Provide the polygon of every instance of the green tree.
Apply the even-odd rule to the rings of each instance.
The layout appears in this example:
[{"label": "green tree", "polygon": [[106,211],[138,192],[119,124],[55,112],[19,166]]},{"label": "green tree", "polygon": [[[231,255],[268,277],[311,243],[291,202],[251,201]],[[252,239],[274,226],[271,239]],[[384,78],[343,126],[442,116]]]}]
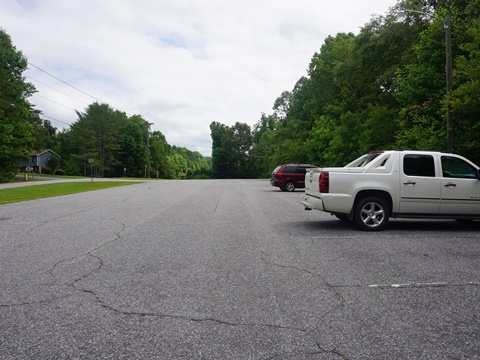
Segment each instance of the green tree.
[{"label": "green tree", "polygon": [[95,159],[95,175],[102,177],[119,176],[123,174],[122,151],[122,145],[128,120],[127,116],[122,112],[112,109],[109,105],[105,104],[93,103],[87,107],[85,113],[77,113],[78,119],[71,127],[70,142],[72,159],[74,159],[78,167],[83,169],[84,176],[89,171],[88,160]]},{"label": "green tree", "polygon": [[33,148],[38,150],[42,150],[53,149],[57,146],[57,129],[53,126],[49,120],[43,120],[36,125],[34,133],[35,141]]},{"label": "green tree", "polygon": [[[451,103],[454,115],[454,119],[455,147],[456,151],[467,156],[478,164],[480,164],[480,140],[478,135],[480,132],[480,39],[480,17],[476,17],[466,31],[467,38],[465,43],[461,45],[462,55],[457,58],[456,63],[455,82],[457,86],[452,93]],[[470,4],[476,4],[477,16],[480,9],[480,3],[478,0]]]},{"label": "green tree", "polygon": [[230,127],[220,123],[214,122],[210,125],[212,141],[212,164],[214,176],[218,178],[247,178],[252,176],[249,166],[250,162],[250,152],[253,142],[251,127],[247,124],[238,122]]},{"label": "green tree", "polygon": [[218,122],[212,122],[210,126],[212,142],[212,167],[213,173],[216,178],[226,178],[230,177],[232,164],[231,163],[231,156],[226,146],[229,140],[229,128],[225,125]]},{"label": "green tree", "polygon": [[230,129],[230,150],[232,158],[233,166],[231,177],[238,178],[246,178],[251,177],[249,166],[249,162],[250,150],[252,146],[252,137],[250,125],[244,123],[236,122]]},{"label": "green tree", "polygon": [[159,131],[154,131],[150,139],[149,145],[150,145],[152,170],[156,175],[157,171],[160,178],[171,178],[172,176],[171,170],[169,165],[167,156],[170,152],[170,145],[168,144],[164,134]]},{"label": "green tree", "polygon": [[415,57],[398,72],[395,82],[399,90],[396,96],[402,108],[402,119],[400,123],[400,131],[398,135],[398,145],[403,148],[410,148],[428,150],[446,150],[446,130],[444,116],[445,112],[442,105],[445,95],[445,45],[442,40],[444,35],[443,22],[439,19],[432,22],[421,34],[419,41],[414,47]]},{"label": "green tree", "polygon": [[278,165],[276,158],[276,147],[272,138],[275,133],[275,128],[278,122],[276,114],[269,115],[263,114],[257,124],[253,126],[252,137],[253,144],[250,153],[249,171],[252,176],[257,177],[268,177],[273,169]]},{"label": "green tree", "polygon": [[21,161],[26,159],[33,147],[34,139],[33,135],[35,126],[40,120],[37,113],[26,99],[36,91],[32,84],[26,82],[22,74],[27,68],[28,63],[22,52],[16,50],[16,48],[12,43],[10,36],[0,27],[0,182],[12,181]]},{"label": "green tree", "polygon": [[55,174],[58,169],[60,165],[60,160],[57,156],[53,155],[51,156],[50,156],[46,162],[46,164],[50,171],[52,175],[56,175]]},{"label": "green tree", "polygon": [[[472,1],[456,0],[442,1],[426,1],[426,9],[420,4],[413,2],[412,6],[420,6],[420,8],[412,8],[430,12],[432,16],[409,15],[402,26],[408,26],[419,22],[423,24],[424,30],[419,33],[417,42],[412,47],[412,56],[407,64],[399,69],[396,81],[398,87],[395,94],[402,107],[401,129],[397,144],[401,147],[435,150],[447,150],[446,119],[447,106],[450,102],[452,110],[454,127],[454,152],[470,157],[475,161],[479,162],[480,143],[476,134],[479,128],[478,121],[479,108],[478,91],[479,45],[479,33],[480,2],[476,0]],[[445,92],[445,31],[443,18],[448,14],[450,16],[452,44],[453,70],[453,92],[449,98]]]},{"label": "green tree", "polygon": [[177,152],[171,155],[167,155],[167,159],[172,177],[176,178],[180,177],[180,174],[186,174],[188,169],[188,166],[187,159]]},{"label": "green tree", "polygon": [[123,167],[127,169],[127,176],[140,177],[144,176],[144,172],[145,166],[148,166],[147,162],[148,158],[147,149],[147,145],[149,133],[149,124],[139,115],[134,115],[128,119],[125,128],[123,135],[122,152],[120,160],[119,160]]}]

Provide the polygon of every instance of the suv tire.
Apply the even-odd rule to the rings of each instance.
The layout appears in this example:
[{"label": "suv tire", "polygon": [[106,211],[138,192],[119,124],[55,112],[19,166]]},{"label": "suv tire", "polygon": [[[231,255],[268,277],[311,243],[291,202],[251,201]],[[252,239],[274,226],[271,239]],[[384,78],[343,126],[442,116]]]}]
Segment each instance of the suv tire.
[{"label": "suv tire", "polygon": [[285,184],[285,189],[289,192],[293,192],[295,190],[295,186],[293,182],[290,181]]}]

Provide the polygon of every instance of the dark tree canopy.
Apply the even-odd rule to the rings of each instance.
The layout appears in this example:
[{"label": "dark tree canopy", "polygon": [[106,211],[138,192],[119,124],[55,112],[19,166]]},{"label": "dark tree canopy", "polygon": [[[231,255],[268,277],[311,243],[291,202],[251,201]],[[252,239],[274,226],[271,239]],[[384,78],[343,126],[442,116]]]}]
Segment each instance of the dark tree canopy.
[{"label": "dark tree canopy", "polygon": [[27,158],[35,140],[34,136],[36,127],[40,122],[38,114],[27,100],[35,91],[34,85],[26,82],[23,73],[27,68],[28,62],[21,52],[16,50],[15,46],[13,45],[10,37],[4,30],[0,28],[0,182],[13,180],[19,163]]}]

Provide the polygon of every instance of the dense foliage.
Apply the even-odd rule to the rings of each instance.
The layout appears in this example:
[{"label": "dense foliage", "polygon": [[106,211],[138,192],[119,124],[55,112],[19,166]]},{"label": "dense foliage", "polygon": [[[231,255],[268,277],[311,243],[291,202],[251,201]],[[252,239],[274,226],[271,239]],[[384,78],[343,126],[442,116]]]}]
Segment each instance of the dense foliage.
[{"label": "dense foliage", "polygon": [[[238,123],[231,127],[216,122],[211,124],[213,170],[216,177],[265,177],[280,163],[309,163],[321,166],[342,166],[357,156],[372,150],[397,148],[447,151],[446,107],[450,103],[454,121],[454,137],[453,152],[460,153],[480,165],[480,13],[480,0],[408,0],[403,2],[405,8],[432,15],[408,12],[405,20],[398,22],[396,15],[398,7],[390,10],[388,14],[374,18],[362,28],[358,35],[341,33],[326,38],[319,51],[314,54],[308,67],[308,76],[299,78],[292,91],[284,91],[274,103],[272,115],[263,114],[255,127]],[[453,92],[447,97],[446,88],[445,32],[443,19],[447,13],[451,18],[453,65]]]},{"label": "dense foliage", "polygon": [[[138,115],[128,116],[124,113],[114,109],[106,104],[93,103],[89,105],[84,113],[78,113],[78,120],[71,125],[70,129],[57,134],[57,143],[50,148],[62,155],[62,169],[68,174],[75,174],[87,176],[93,175],[99,177],[116,177],[120,176],[156,178],[201,177],[210,176],[211,163],[199,153],[187,149],[169,145],[164,135],[159,131],[150,132],[150,123]],[[93,159],[93,166],[89,161]]]},{"label": "dense foliage", "polygon": [[10,36],[0,28],[0,182],[11,180],[16,172],[18,165],[28,154],[34,141],[34,131],[36,127],[41,121],[36,111],[32,107],[26,99],[36,91],[32,84],[26,82],[22,75],[27,66],[27,61],[21,52],[16,50],[12,43]]}]

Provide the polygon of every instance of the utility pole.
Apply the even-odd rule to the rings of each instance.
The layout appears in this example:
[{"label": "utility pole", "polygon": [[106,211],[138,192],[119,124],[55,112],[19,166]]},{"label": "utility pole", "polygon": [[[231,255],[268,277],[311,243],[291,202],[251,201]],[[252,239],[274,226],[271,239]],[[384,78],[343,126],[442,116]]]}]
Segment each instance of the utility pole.
[{"label": "utility pole", "polygon": [[453,68],[452,63],[452,55],[451,36],[450,15],[446,14],[444,21],[445,34],[446,52],[446,73],[447,111],[447,151],[452,153],[453,149],[453,118],[451,108],[451,94],[453,86],[452,83],[452,72]]}]

